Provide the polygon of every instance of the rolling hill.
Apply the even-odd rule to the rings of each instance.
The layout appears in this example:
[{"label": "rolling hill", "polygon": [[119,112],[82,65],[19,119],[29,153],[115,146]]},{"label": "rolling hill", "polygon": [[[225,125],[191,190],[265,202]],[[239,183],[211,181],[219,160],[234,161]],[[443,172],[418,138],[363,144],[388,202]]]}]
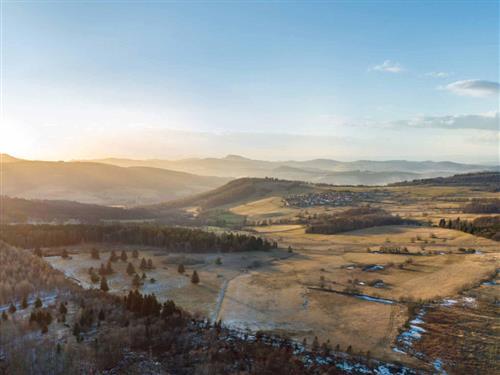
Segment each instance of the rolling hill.
[{"label": "rolling hill", "polygon": [[183,172],[147,167],[120,167],[107,164],[91,162],[63,162],[29,161],[20,160],[15,162],[3,163],[3,194],[8,196],[31,199],[47,199],[68,200],[94,204],[131,206],[150,204],[167,201],[213,189],[222,185],[227,182],[228,178],[204,176],[199,176]]},{"label": "rolling hill", "polygon": [[219,208],[223,208],[272,196],[282,196],[292,194],[306,193],[318,190],[318,187],[308,183],[297,181],[289,181],[270,178],[243,178],[231,181],[224,185],[211,191],[157,205],[152,205],[145,208],[153,212],[160,212],[180,208],[199,207],[203,209]]},{"label": "rolling hill", "polygon": [[362,160],[350,162],[345,162],[327,159],[317,159],[305,161],[267,161],[250,159],[236,155],[229,155],[223,158],[195,158],[176,160],[165,160],[159,159],[139,160],[111,158],[93,161],[125,167],[138,166],[146,166],[180,171],[202,175],[220,176],[236,178],[241,177],[269,177],[327,183],[338,185],[355,185],[359,184],[378,185],[413,179],[431,178],[440,176],[444,177],[459,173],[465,173],[499,169],[496,167],[448,162],[392,160],[388,161],[378,161]]},{"label": "rolling hill", "polygon": [[81,223],[98,223],[102,220],[134,220],[149,219],[151,215],[147,211],[140,209],[129,209],[117,207],[112,207],[89,204],[85,204],[71,201],[55,200],[30,200],[19,198],[13,198],[5,196],[0,196],[2,208],[2,223],[72,223],[76,222]]}]

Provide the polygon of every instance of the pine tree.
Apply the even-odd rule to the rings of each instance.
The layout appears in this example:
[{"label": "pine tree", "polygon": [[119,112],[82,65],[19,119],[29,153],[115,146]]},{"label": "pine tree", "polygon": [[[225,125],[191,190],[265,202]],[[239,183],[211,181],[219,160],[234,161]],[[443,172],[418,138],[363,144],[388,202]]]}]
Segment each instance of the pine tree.
[{"label": "pine tree", "polygon": [[147,263],[147,267],[148,269],[152,269],[154,268],[153,266],[152,259],[148,259]]},{"label": "pine tree", "polygon": [[28,307],[28,303],[27,298],[28,297],[24,296],[21,303],[21,309],[26,309]]},{"label": "pine tree", "polygon": [[100,255],[98,250],[96,248],[92,248],[91,253],[91,257],[94,259],[100,259]]},{"label": "pine tree", "polygon": [[196,270],[194,270],[191,278],[191,282],[194,284],[198,284],[200,281],[198,274]]},{"label": "pine tree", "polygon": [[65,315],[67,313],[67,309],[64,303],[62,302],[61,301],[59,308],[59,310],[60,314]]},{"label": "pine tree", "polygon": [[64,249],[63,248],[62,253],[61,257],[64,259],[66,259],[70,256],[69,255],[66,249]]},{"label": "pine tree", "polygon": [[126,271],[129,276],[131,276],[136,272],[135,269],[135,268],[131,262],[129,262],[127,267]]},{"label": "pine tree", "polygon": [[2,313],[2,318],[5,322],[6,321],[8,320],[8,316],[6,312],[4,310]]},{"label": "pine tree", "polygon": [[10,314],[14,314],[17,310],[16,306],[12,303],[11,303],[8,310]]},{"label": "pine tree", "polygon": [[34,254],[39,257],[43,257],[43,253],[41,249],[39,249],[41,248],[37,246],[34,251]]},{"label": "pine tree", "polygon": [[107,280],[105,276],[102,276],[101,279],[100,289],[105,292],[109,291],[109,286],[108,288]]},{"label": "pine tree", "polygon": [[143,270],[145,270],[147,268],[147,264],[145,258],[142,258],[140,265],[140,269]]},{"label": "pine tree", "polygon": [[217,257],[215,261],[216,266],[217,265],[221,265],[222,263],[221,258],[219,257]]},{"label": "pine tree", "polygon": [[132,285],[137,288],[139,288],[141,284],[141,280],[138,274],[135,274],[135,275],[132,281]]},{"label": "pine tree", "polygon": [[182,274],[185,272],[185,268],[183,264],[179,264],[178,267],[178,272]]},{"label": "pine tree", "polygon": [[40,298],[38,296],[35,301],[34,307],[36,308],[40,308],[44,305],[43,304]]},{"label": "pine tree", "polygon": [[132,252],[132,257],[137,259],[139,256],[139,254],[137,250],[135,248]]},{"label": "pine tree", "polygon": [[105,314],[103,309],[102,308],[99,312],[98,317],[99,321],[101,321],[105,320]]},{"label": "pine tree", "polygon": [[106,275],[110,275],[114,273],[114,271],[112,267],[111,262],[108,261],[105,272]]},{"label": "pine tree", "polygon": [[122,250],[120,258],[122,261],[126,262],[128,258],[127,253],[123,250]]},{"label": "pine tree", "polygon": [[115,262],[119,259],[118,258],[115,251],[113,250],[112,249],[109,260],[111,262]]},{"label": "pine tree", "polygon": [[317,352],[319,349],[319,341],[317,336],[315,336],[312,344],[312,350],[313,352]]}]

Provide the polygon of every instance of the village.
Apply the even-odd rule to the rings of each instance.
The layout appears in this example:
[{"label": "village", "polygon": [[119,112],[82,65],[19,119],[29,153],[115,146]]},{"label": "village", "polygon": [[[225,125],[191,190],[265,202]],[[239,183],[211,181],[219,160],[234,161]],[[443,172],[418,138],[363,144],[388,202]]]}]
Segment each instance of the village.
[{"label": "village", "polygon": [[336,207],[353,205],[353,204],[361,202],[375,202],[390,196],[390,192],[381,190],[367,191],[332,191],[323,192],[291,195],[285,198],[284,201],[285,206],[290,207],[302,207],[325,206],[332,206]]}]

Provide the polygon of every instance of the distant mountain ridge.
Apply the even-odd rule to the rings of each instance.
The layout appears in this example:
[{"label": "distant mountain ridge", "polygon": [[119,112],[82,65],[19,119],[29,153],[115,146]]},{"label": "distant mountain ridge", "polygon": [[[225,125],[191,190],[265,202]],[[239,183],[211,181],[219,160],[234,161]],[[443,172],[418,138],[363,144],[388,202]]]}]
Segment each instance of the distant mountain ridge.
[{"label": "distant mountain ridge", "polygon": [[148,167],[121,167],[108,164],[93,162],[70,162],[28,161],[19,159],[15,162],[8,162],[2,163],[3,182],[3,194],[13,197],[32,199],[51,199],[77,201],[82,203],[131,206],[156,203],[175,199],[213,189],[227,182],[229,178],[206,176],[199,176],[184,172]]},{"label": "distant mountain ridge", "polygon": [[415,161],[397,160],[379,161],[361,160],[350,162],[345,162],[328,159],[316,159],[304,161],[272,161],[256,160],[237,155],[229,155],[222,158],[194,158],[175,160],[152,159],[142,160],[111,158],[94,160],[92,161],[125,167],[136,166],[148,166],[158,168],[163,168],[202,175],[220,176],[233,178],[244,177],[271,177],[283,179],[291,179],[342,185],[346,184],[353,185],[359,184],[374,185],[382,185],[407,180],[449,176],[459,173],[465,173],[492,170],[499,170],[498,166],[490,166],[470,164],[465,164],[447,161]]}]

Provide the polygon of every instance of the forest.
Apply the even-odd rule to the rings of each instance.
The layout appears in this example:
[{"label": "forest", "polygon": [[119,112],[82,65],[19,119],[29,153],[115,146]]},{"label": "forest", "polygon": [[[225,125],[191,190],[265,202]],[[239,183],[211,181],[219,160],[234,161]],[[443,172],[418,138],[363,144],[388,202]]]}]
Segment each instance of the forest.
[{"label": "forest", "polygon": [[478,236],[492,239],[493,240],[500,241],[500,215],[495,216],[484,216],[478,217],[473,220],[466,220],[458,218],[446,220],[444,218],[440,220],[439,225],[440,227],[445,228],[458,230]]},{"label": "forest", "polygon": [[358,208],[353,208],[337,214],[329,215],[320,215],[312,220],[306,229],[306,233],[327,234],[332,234],[344,232],[377,226],[388,225],[401,225],[405,224],[410,225],[415,225],[419,222],[400,218],[402,217],[392,215],[386,211],[381,209],[368,207],[362,207]]},{"label": "forest", "polygon": [[493,214],[500,213],[500,199],[473,199],[470,203],[466,204],[463,209],[463,213],[474,213]]},{"label": "forest", "polygon": [[197,229],[178,227],[169,227],[157,225],[35,225],[24,224],[20,225],[2,225],[0,233],[0,238],[12,245],[24,248],[33,248],[67,246],[85,243],[114,243],[160,247],[173,252],[184,252],[188,253],[260,251],[266,251],[277,247],[277,243],[271,242],[265,239],[249,235],[229,233],[218,234]]}]

